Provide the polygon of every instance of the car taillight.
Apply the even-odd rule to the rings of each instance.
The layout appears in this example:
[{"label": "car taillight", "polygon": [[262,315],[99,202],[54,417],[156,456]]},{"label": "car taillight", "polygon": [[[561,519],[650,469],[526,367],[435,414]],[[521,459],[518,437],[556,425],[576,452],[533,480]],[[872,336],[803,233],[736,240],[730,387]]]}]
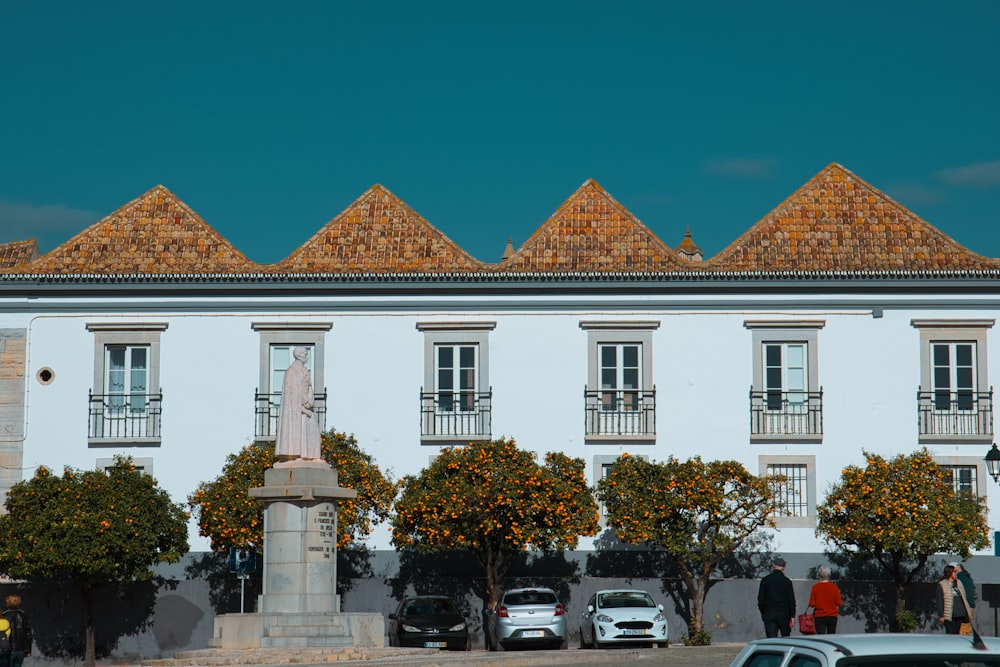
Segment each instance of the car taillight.
[{"label": "car taillight", "polygon": [[555,610],[555,616],[560,616],[565,614],[565,609],[563,605],[561,604],[557,604]]},{"label": "car taillight", "polygon": [[497,616],[505,618],[509,617],[508,609],[504,606],[500,606],[497,610]]}]

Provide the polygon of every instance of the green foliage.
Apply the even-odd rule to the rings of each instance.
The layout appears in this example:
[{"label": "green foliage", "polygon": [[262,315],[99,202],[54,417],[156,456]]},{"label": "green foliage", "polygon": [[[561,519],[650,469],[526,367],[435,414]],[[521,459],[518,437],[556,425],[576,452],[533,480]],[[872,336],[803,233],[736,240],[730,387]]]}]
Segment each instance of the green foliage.
[{"label": "green foliage", "polygon": [[773,488],[770,480],[752,475],[737,461],[720,461],[704,462],[698,456],[683,462],[670,457],[665,463],[655,463],[623,454],[614,464],[610,472],[598,485],[597,497],[605,504],[608,524],[622,541],[634,544],[644,544],[664,550],[680,572],[681,579],[693,603],[693,615],[690,621],[696,638],[704,629],[704,598],[710,584],[712,574],[723,560],[755,542],[755,535],[761,527],[772,525],[770,516],[775,503]]},{"label": "green foliage", "polygon": [[444,449],[436,459],[417,476],[408,476],[403,481],[404,491],[396,503],[393,521],[393,543],[399,548],[410,548],[425,552],[465,548],[474,553],[485,570],[491,598],[512,556],[529,548],[545,550],[576,547],[580,535],[595,535],[598,527],[597,507],[586,481],[584,460],[550,452],[542,465],[536,463],[532,454],[519,449],[513,440],[474,442],[467,446]]},{"label": "green foliage", "polygon": [[897,629],[899,632],[910,633],[916,632],[918,626],[917,619],[914,613],[908,609],[896,615],[896,619]]},{"label": "green foliage", "polygon": [[7,513],[0,518],[0,569],[9,576],[36,581],[68,580],[86,589],[108,581],[128,581],[152,576],[150,568],[158,562],[177,562],[187,551],[187,515],[182,505],[176,504],[151,476],[135,469],[130,458],[117,458],[109,471],[65,469],[62,477],[55,476],[46,468],[40,467],[33,478],[14,485],[8,494],[6,505]]},{"label": "green foliage", "polygon": [[[188,505],[198,517],[200,534],[210,538],[213,551],[221,551],[233,546],[263,543],[263,504],[249,497],[248,489],[264,486],[264,471],[276,462],[273,444],[256,442],[228,456],[221,474],[211,482],[203,482],[188,498]],[[331,430],[322,435],[322,458],[336,468],[340,486],[357,490],[357,498],[338,503],[338,548],[342,549],[370,534],[375,525],[388,519],[389,510],[396,495],[396,484],[380,471],[372,456],[362,450],[353,436]]]},{"label": "green foliage", "polygon": [[702,627],[698,627],[693,618],[688,626],[688,634],[682,636],[682,643],[686,646],[707,646],[711,645],[713,635]]},{"label": "green foliage", "polygon": [[95,665],[94,590],[105,584],[130,582],[152,577],[151,567],[160,562],[176,562],[188,551],[187,532],[187,515],[182,505],[175,503],[151,476],[135,469],[130,458],[117,457],[109,471],[65,469],[62,478],[41,466],[33,478],[15,484],[8,493],[5,515],[0,516],[0,569],[9,577],[26,580],[72,582],[81,592],[84,623],[84,664],[88,667]]},{"label": "green foliage", "polygon": [[926,449],[908,455],[899,455],[890,460],[865,451],[867,467],[849,466],[843,470],[841,482],[832,488],[825,501],[817,508],[819,520],[817,532],[840,549],[867,558],[878,558],[888,554],[905,559],[919,560],[931,554],[942,552],[968,556],[972,548],[983,548],[989,544],[989,530],[981,503],[969,494],[956,494],[952,485]]}]

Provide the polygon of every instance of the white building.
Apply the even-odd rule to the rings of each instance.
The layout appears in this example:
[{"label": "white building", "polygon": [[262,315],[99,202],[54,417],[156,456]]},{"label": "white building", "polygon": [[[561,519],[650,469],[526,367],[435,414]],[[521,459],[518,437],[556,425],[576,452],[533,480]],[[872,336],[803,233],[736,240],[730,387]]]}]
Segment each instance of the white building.
[{"label": "white building", "polygon": [[[1000,298],[1000,261],[974,254],[840,166],[832,163],[716,256],[705,260],[689,237],[674,251],[595,183],[588,180],[522,246],[495,265],[476,261],[383,187],[374,186],[281,263],[262,266],[249,261],[167,189],[157,186],[40,258],[29,241],[5,246],[0,292],[0,491],[41,466],[87,468],[104,465],[116,454],[129,454],[182,503],[199,483],[218,476],[226,455],[273,432],[275,400],[292,345],[307,345],[326,426],[350,433],[395,477],[418,472],[444,445],[505,436],[538,453],[558,449],[587,460],[593,482],[621,452],[663,461],[669,456],[737,459],[752,471],[787,474],[788,516],[780,518],[775,547],[785,553],[822,551],[814,534],[816,505],[846,464],[863,464],[863,449],[891,456],[926,446],[952,471],[955,485],[1000,503],[1000,490],[988,478],[982,460],[994,437],[990,347],[1000,345],[994,325]],[[387,529],[368,541],[373,548],[390,548]],[[192,521],[192,550],[208,549]]]}]

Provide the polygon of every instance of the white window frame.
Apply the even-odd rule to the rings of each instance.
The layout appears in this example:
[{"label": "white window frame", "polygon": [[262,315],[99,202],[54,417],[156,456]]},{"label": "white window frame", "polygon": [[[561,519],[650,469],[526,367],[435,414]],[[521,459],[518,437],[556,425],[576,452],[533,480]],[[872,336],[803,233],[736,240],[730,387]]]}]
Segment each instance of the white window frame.
[{"label": "white window frame", "polygon": [[[160,363],[161,335],[168,327],[167,322],[89,322],[85,325],[87,330],[94,334],[94,356],[92,394],[97,395],[108,395],[108,348],[120,346],[148,348],[147,361],[147,395],[155,395],[160,393]],[[148,433],[143,429],[129,437],[105,437],[103,434],[106,429],[102,429],[102,435],[88,438],[88,446],[160,446],[162,436]]]},{"label": "white window frame", "polygon": [[[819,338],[818,331],[825,327],[825,320],[746,320],[743,326],[752,332],[752,392],[764,396],[764,419],[768,419],[768,413],[774,414],[774,419],[810,419],[808,401],[808,396],[818,394],[821,390],[819,382]],[[805,345],[805,400],[795,409],[789,404],[789,410],[772,411],[768,405],[767,393],[768,389],[766,376],[767,370],[766,348],[770,345],[782,345],[782,387],[787,386],[787,351],[789,346]],[[750,441],[758,443],[777,442],[793,442],[814,443],[823,442],[823,433],[803,432],[809,429],[789,429],[794,432],[786,432],[779,425],[762,433],[750,433]],[[785,391],[796,392],[796,388]]]},{"label": "white window frame", "polygon": [[[132,462],[135,469],[153,476],[153,465],[154,459],[151,457],[132,457]],[[96,461],[96,470],[102,471],[106,473],[115,465],[115,458],[98,458]]]},{"label": "white window frame", "polygon": [[986,500],[988,492],[988,481],[990,478],[987,470],[985,461],[982,457],[978,456],[944,455],[933,455],[932,457],[936,464],[946,469],[967,468],[974,469],[976,478],[974,491],[975,497]]},{"label": "white window frame", "polygon": [[[290,350],[298,345],[310,350],[306,366],[310,371],[314,393],[321,394],[326,392],[325,377],[325,337],[334,325],[329,322],[252,322],[251,329],[259,334],[259,357],[258,361],[259,377],[257,392],[262,395],[271,396],[278,395],[277,400],[270,400],[270,410],[273,414],[270,418],[273,423],[267,430],[269,434],[259,434],[262,429],[255,424],[254,429],[255,439],[259,441],[274,441],[276,432],[276,417],[280,402],[282,383],[276,379],[276,375],[283,377],[283,369],[273,369],[274,347],[286,347]],[[255,406],[254,419],[263,418],[256,414],[258,406]],[[272,385],[277,381],[277,386]]]},{"label": "white window frame", "polygon": [[[987,351],[988,330],[994,326],[996,319],[912,319],[910,324],[920,332],[920,382],[919,393],[930,395],[930,411],[918,405],[918,411],[925,410],[919,418],[935,420],[935,424],[923,425],[917,441],[921,444],[945,443],[954,444],[990,444],[994,438],[991,417],[985,413],[977,417],[981,406],[975,399],[976,395],[991,392]],[[939,410],[936,395],[934,345],[948,345],[953,353],[956,345],[971,344],[973,353],[972,385],[973,399],[973,410],[956,409],[947,411]],[[950,374],[953,381],[955,373],[955,362],[953,354],[950,360]],[[953,384],[949,391],[954,394],[958,388]]]},{"label": "white window frame", "polygon": [[597,423],[586,427],[585,434],[585,444],[656,444],[655,407],[645,410],[637,400],[633,405],[638,408],[632,415],[627,411],[618,411],[604,415],[602,411],[605,404],[605,389],[602,382],[602,351],[605,346],[616,346],[619,351],[625,346],[634,345],[638,347],[639,364],[638,368],[639,384],[636,390],[621,387],[622,361],[620,354],[617,359],[618,386],[609,390],[621,399],[628,394],[647,396],[652,398],[655,387],[653,380],[653,332],[659,329],[661,322],[657,320],[622,321],[618,320],[586,320],[579,323],[580,328],[587,332],[587,392],[598,392],[601,404],[596,406],[585,404],[585,419],[591,419],[590,412],[592,408],[597,410]]},{"label": "white window frame", "polygon": [[812,455],[760,455],[758,459],[759,469],[759,475],[765,478],[770,476],[774,467],[797,466],[805,466],[805,474],[806,496],[803,500],[806,507],[806,514],[801,516],[793,516],[785,514],[776,514],[774,518],[776,528],[815,528],[817,524],[816,495],[817,476],[816,469],[816,457]]},{"label": "white window frame", "polygon": [[[421,420],[434,419],[433,434],[425,432],[432,429],[421,427],[421,445],[441,445],[466,443],[472,440],[491,440],[492,405],[484,412],[478,402],[482,394],[491,393],[489,367],[489,335],[496,327],[496,321],[445,321],[440,322],[416,322],[416,329],[424,334],[424,366],[422,390],[424,396],[433,396],[430,400],[423,398],[421,405]],[[473,376],[472,404],[466,403],[472,410],[460,409],[442,410],[436,399],[439,393],[438,368],[439,348],[444,347],[454,347],[456,352],[453,369],[455,380],[459,379],[459,348],[475,347],[475,366]],[[459,395],[463,390],[457,385],[447,391]],[[457,395],[453,407],[458,408],[464,403]]]}]

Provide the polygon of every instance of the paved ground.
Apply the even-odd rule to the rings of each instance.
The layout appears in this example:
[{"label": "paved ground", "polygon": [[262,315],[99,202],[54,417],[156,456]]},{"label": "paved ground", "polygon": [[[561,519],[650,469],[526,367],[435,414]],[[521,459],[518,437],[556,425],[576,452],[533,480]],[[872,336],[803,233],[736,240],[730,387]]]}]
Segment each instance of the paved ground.
[{"label": "paved ground", "polygon": [[253,649],[244,651],[211,649],[178,653],[173,659],[144,661],[146,667],[203,667],[242,666],[265,667],[270,666],[321,667],[336,663],[336,667],[354,667],[378,665],[405,667],[457,667],[462,664],[477,667],[541,667],[549,665],[615,665],[629,663],[641,663],[643,667],[667,666],[672,667],[727,667],[743,644],[720,644],[706,647],[672,646],[666,649],[645,649],[627,648],[592,650],[570,649],[559,651],[518,651],[494,653],[484,651],[458,652],[395,648],[365,649],[351,648],[339,650],[321,649]]}]

